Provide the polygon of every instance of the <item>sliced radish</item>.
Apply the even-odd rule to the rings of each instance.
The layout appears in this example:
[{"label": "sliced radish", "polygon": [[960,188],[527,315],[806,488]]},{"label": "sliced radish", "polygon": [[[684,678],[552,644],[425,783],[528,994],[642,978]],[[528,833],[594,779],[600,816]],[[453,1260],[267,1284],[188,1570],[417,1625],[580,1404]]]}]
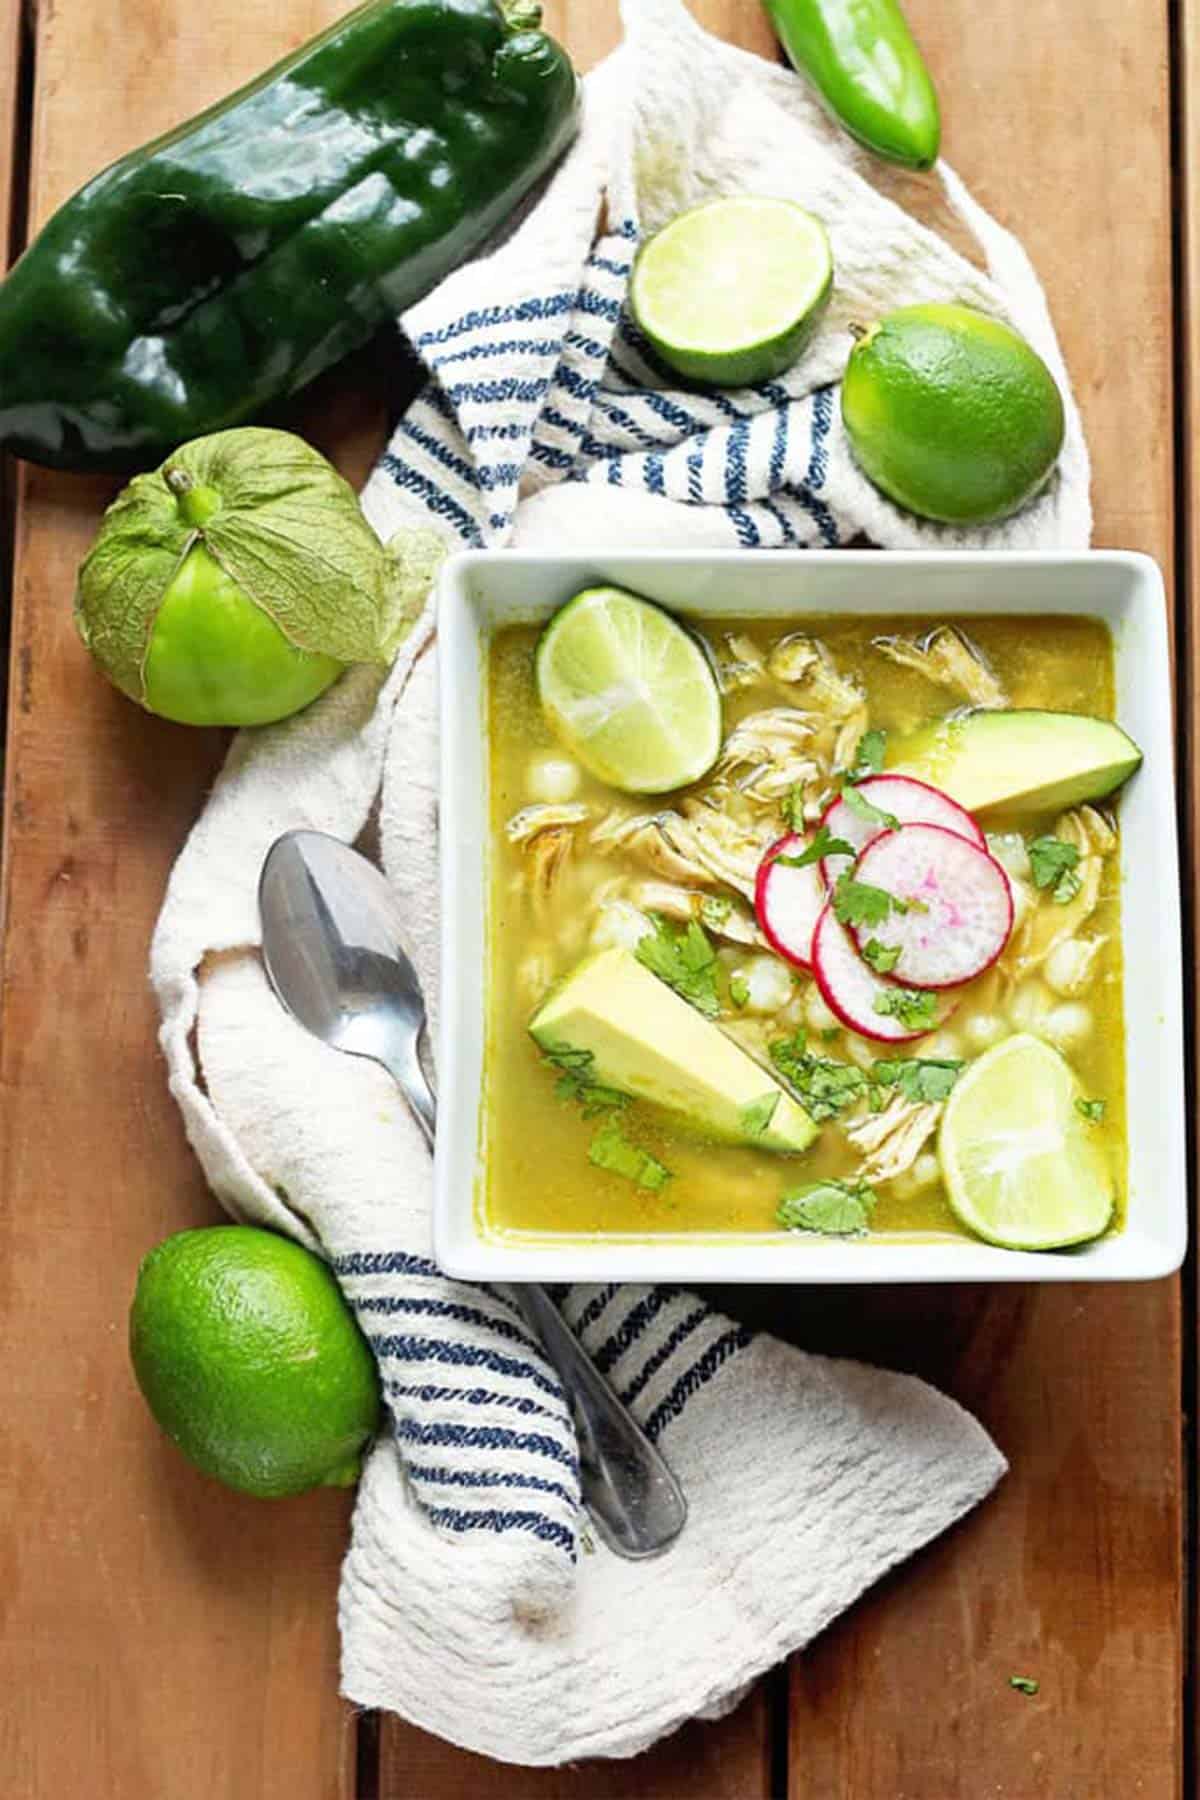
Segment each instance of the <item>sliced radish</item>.
[{"label": "sliced radish", "polygon": [[806,970],[811,968],[812,941],[815,925],[827,898],[817,863],[798,868],[777,861],[781,855],[797,855],[805,849],[808,839],[798,834],[789,834],[770,846],[760,863],[756,879],[755,906],[761,928],[773,948],[788,961]]},{"label": "sliced radish", "polygon": [[939,997],[932,1019],[915,1030],[891,1013],[879,1010],[878,1003],[899,991],[898,984],[876,975],[862,959],[848,930],[836,919],[831,901],[824,906],[813,937],[813,972],[823,1000],[843,1025],[857,1034],[879,1042],[908,1042],[928,1035],[946,1021],[955,1007]]},{"label": "sliced radish", "polygon": [[[883,774],[866,778],[855,789],[872,807],[895,818],[901,824],[927,823],[941,826],[986,849],[986,839],[971,814],[942,792],[920,780],[908,776]],[[849,843],[857,854],[889,828],[888,824],[861,818],[846,800],[844,791],[828,806],[820,822],[835,837]],[[841,875],[849,870],[853,859],[843,855],[822,858],[821,873],[830,892]]]},{"label": "sliced radish", "polygon": [[860,856],[854,872],[855,881],[877,888],[909,906],[907,911],[892,910],[878,925],[852,927],[860,952],[871,940],[900,953],[888,972],[897,981],[917,988],[942,989],[958,986],[982,973],[998,959],[1010,936],[1014,915],[1012,891],[1005,871],[987,851],[939,825],[914,823],[876,838]]}]

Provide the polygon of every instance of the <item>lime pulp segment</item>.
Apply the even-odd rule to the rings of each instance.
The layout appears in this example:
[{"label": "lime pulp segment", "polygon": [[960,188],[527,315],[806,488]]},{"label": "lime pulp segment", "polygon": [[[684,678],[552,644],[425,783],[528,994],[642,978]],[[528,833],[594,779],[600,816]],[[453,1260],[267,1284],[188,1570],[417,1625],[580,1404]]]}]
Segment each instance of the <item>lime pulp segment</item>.
[{"label": "lime pulp segment", "polygon": [[666,792],[701,778],[719,754],[722,730],[720,697],[703,649],[678,622],[656,605],[617,588],[601,587],[582,591],[552,618],[538,645],[536,668],[539,697],[552,728],[592,774],[613,786],[636,794]]},{"label": "lime pulp segment", "polygon": [[939,1157],[950,1204],[963,1225],[1001,1247],[1026,1250],[1060,1248],[1097,1237],[1110,1225],[1116,1188],[1097,1125],[1081,1115],[1075,1104],[1083,1093],[1068,1064],[1056,1050],[1031,1035],[1019,1034],[997,1045],[963,1074],[948,1100],[939,1135]]},{"label": "lime pulp segment", "polygon": [[790,201],[744,196],[706,203],[680,215],[648,242],[638,258],[632,279],[631,302],[637,321],[667,361],[684,373],[716,382],[754,382],[779,372],[798,356],[828,298],[834,273],[829,241],[821,222]]}]

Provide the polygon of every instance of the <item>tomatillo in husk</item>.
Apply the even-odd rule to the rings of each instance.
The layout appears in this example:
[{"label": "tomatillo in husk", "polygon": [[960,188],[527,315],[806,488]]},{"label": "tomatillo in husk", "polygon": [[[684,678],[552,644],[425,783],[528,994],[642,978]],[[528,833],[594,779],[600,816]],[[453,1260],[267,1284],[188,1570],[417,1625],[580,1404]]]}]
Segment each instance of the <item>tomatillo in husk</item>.
[{"label": "tomatillo in husk", "polygon": [[150,711],[177,722],[202,725],[257,726],[284,718],[313,701],[353,662],[388,663],[420,609],[444,547],[434,532],[413,531],[384,547],[364,518],[355,493],[324,457],[291,432],[244,427],[199,438],[176,451],[154,472],[135,477],[108,510],[99,534],[79,571],[74,612],[82,640],[113,684]]}]

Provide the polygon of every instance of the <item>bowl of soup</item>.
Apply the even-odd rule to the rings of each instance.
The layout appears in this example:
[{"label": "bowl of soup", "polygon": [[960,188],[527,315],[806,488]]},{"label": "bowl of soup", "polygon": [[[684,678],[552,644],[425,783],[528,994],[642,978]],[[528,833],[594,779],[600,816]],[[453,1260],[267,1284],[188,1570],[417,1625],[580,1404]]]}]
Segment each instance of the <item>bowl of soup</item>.
[{"label": "bowl of soup", "polygon": [[1135,1279],[1178,1268],[1186,1242],[1180,935],[1168,642],[1160,572],[1142,555],[605,552],[467,552],[445,565],[439,597],[442,965],[434,1250],[443,1270],[471,1279],[834,1282]]}]

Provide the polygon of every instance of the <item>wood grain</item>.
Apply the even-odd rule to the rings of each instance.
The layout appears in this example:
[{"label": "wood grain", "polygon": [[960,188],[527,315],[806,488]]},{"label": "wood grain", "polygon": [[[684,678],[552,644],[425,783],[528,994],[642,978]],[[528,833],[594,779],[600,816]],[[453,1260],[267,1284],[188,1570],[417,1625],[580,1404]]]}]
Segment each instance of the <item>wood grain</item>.
[{"label": "wood grain", "polygon": [[[863,1602],[793,1666],[791,1800],[975,1800],[984,1794],[1030,1800],[1141,1795],[1170,1800],[1182,1781],[1180,1306],[1177,1282],[1141,1286],[814,1296],[802,1334],[811,1344],[915,1367],[957,1396],[986,1423],[1013,1464],[1001,1491],[971,1519]],[[1110,0],[1047,0],[1036,20],[1016,6],[983,17],[963,1],[908,0],[907,10],[940,86],[946,119],[945,152],[982,202],[1021,237],[1047,289],[1093,450],[1096,542],[1150,551],[1172,575],[1173,485],[1170,194],[1167,13]],[[1013,1672],[1039,1678],[1041,1694],[1031,1701],[1007,1685]]]},{"label": "wood grain", "polygon": [[[154,1428],[131,1378],[123,1338],[138,1258],[169,1231],[218,1218],[166,1091],[145,975],[148,940],[167,873],[222,755],[222,738],[153,721],[113,692],[90,667],[70,623],[74,569],[112,489],[105,483],[25,470],[20,480],[15,545],[12,702],[9,739],[0,1066],[0,1261],[6,1389],[0,1474],[4,1790],[25,1800],[85,1794],[99,1800],[341,1800],[353,1791],[354,1719],[337,1699],[336,1580],[351,1500],[338,1492],[268,1506],[240,1499],[195,1474]],[[230,0],[192,7],[181,1],[58,0],[41,8],[37,31],[31,210],[35,224],[103,162],[215,98],[342,10],[335,0],[249,8]],[[335,426],[340,443],[362,444],[362,413],[344,401]]]}]

